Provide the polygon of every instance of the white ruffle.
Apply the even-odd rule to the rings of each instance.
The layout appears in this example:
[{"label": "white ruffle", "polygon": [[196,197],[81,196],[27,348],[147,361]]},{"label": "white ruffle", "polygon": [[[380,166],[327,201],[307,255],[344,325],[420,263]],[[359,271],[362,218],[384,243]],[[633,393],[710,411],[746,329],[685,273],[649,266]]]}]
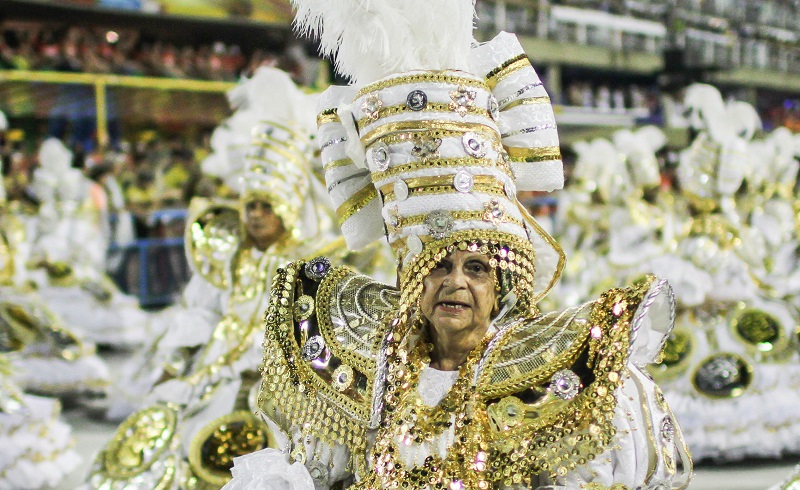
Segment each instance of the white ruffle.
[{"label": "white ruffle", "polygon": [[74,470],[81,460],[77,453],[72,449],[73,444],[69,426],[57,420],[60,409],[57,400],[25,395],[22,399],[24,409],[13,413],[0,413],[0,488],[25,490],[57,485],[65,475]]},{"label": "white ruffle", "polygon": [[315,486],[310,474],[304,465],[298,462],[290,463],[288,455],[276,449],[268,448],[243,456],[234,459],[234,466],[231,471],[233,478],[222,490],[313,490]]},{"label": "white ruffle", "polygon": [[55,357],[17,357],[17,353],[8,355],[14,368],[13,378],[15,382],[27,390],[57,396],[77,393],[90,394],[98,394],[104,392],[111,378],[108,366],[95,355],[81,357],[71,361]]}]

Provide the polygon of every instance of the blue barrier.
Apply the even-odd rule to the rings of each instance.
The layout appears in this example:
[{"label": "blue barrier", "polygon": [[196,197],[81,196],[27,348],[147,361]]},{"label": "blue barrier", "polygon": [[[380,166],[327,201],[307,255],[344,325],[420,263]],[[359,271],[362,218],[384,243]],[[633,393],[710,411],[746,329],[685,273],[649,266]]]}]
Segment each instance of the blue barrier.
[{"label": "blue barrier", "polygon": [[[132,243],[112,245],[109,250],[110,262],[119,264],[115,271],[110,271],[110,275],[123,292],[138,296],[141,307],[162,307],[172,304],[178,299],[183,288],[190,278],[190,269],[185,257],[184,248],[184,240],[181,236],[171,238],[151,238],[139,239]],[[118,259],[114,260],[115,255]]]}]

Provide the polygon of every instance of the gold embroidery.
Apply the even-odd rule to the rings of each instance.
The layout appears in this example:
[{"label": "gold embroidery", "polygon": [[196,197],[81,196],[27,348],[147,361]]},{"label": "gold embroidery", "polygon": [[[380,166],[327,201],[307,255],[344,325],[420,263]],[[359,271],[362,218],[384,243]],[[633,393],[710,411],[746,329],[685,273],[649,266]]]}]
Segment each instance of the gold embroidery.
[{"label": "gold embroidery", "polygon": [[484,89],[488,91],[487,85],[481,80],[472,78],[455,76],[444,72],[431,71],[431,72],[420,73],[382,80],[366,86],[359,91],[354,100],[360,98],[369,93],[400,85],[409,84],[418,84],[427,83],[440,84],[444,83],[456,85],[465,85]]},{"label": "gold embroidery", "polygon": [[354,194],[337,209],[337,218],[340,225],[366,206],[370,202],[377,197],[377,191],[371,183],[370,183]]}]

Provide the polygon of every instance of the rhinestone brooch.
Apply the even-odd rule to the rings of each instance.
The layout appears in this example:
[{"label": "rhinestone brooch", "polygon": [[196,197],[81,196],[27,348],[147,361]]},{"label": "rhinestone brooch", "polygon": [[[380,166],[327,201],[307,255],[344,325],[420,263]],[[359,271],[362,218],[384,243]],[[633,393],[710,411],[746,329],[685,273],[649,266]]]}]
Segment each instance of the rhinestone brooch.
[{"label": "rhinestone brooch", "polygon": [[383,103],[376,93],[372,93],[367,96],[362,106],[362,110],[365,115],[370,122],[373,122],[378,119],[380,110],[383,106]]},{"label": "rhinestone brooch", "polygon": [[474,179],[471,173],[461,170],[454,175],[453,182],[453,186],[458,192],[465,193],[472,191],[474,184]]},{"label": "rhinestone brooch", "polygon": [[389,146],[382,142],[377,142],[370,149],[368,155],[373,168],[377,171],[383,172],[388,169],[391,157]]},{"label": "rhinestone brooch", "polygon": [[317,257],[307,262],[304,268],[305,275],[312,280],[319,282],[327,275],[331,267],[330,261],[324,257]]},{"label": "rhinestone brooch", "polygon": [[486,140],[481,136],[473,132],[466,132],[462,138],[462,143],[467,153],[471,156],[477,158],[483,158],[487,152],[487,147]]},{"label": "rhinestone brooch", "polygon": [[421,111],[425,109],[427,105],[427,95],[421,90],[414,90],[408,94],[406,101],[406,105],[410,110],[415,111]]},{"label": "rhinestone brooch", "polygon": [[558,397],[565,400],[569,400],[575,397],[578,393],[582,385],[580,379],[572,370],[564,369],[553,374],[550,381],[550,390]]},{"label": "rhinestone brooch", "polygon": [[325,341],[320,335],[316,335],[309,338],[304,345],[302,351],[303,359],[307,361],[313,361],[321,356],[325,348]]},{"label": "rhinestone brooch", "polygon": [[430,234],[434,239],[439,240],[445,238],[450,235],[453,229],[454,221],[452,216],[449,212],[443,211],[435,211],[427,215],[426,224]]}]

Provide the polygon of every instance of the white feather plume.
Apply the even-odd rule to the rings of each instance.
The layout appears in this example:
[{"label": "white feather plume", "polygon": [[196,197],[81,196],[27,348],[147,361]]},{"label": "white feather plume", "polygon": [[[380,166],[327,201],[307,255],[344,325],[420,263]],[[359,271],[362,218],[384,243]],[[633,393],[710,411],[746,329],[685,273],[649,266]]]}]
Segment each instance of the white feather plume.
[{"label": "white feather plume", "polygon": [[319,38],[322,54],[334,60],[337,70],[357,84],[366,84],[391,74],[420,69],[427,70],[440,70],[444,69],[467,70],[473,30],[474,6],[472,0],[291,0],[296,10],[295,27],[300,34]]}]

